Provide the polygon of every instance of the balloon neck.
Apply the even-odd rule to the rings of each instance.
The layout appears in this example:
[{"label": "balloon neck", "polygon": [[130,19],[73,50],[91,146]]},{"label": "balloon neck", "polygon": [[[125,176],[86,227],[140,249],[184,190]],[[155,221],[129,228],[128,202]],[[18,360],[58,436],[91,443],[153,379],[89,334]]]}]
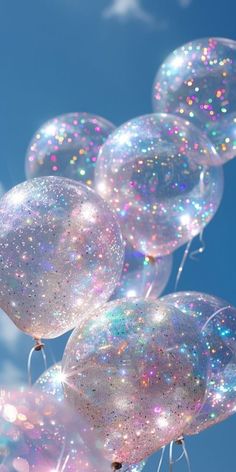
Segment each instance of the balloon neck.
[{"label": "balloon neck", "polygon": [[44,348],[44,344],[42,342],[40,338],[34,338],[35,344],[35,351],[40,351]]},{"label": "balloon neck", "polygon": [[119,470],[122,468],[122,464],[118,462],[113,462],[111,468],[112,466],[112,470],[114,471]]},{"label": "balloon neck", "polygon": [[147,256],[149,260],[149,263],[153,265],[156,263],[156,258],[155,258],[152,256]]},{"label": "balloon neck", "polygon": [[184,437],[183,436],[179,438],[175,441],[176,446],[177,445],[183,445],[184,441]]}]

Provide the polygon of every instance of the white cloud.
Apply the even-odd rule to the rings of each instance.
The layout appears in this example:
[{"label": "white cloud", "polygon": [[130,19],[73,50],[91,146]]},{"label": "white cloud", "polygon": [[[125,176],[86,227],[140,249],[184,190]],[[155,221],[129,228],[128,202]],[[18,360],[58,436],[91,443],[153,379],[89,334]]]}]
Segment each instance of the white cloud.
[{"label": "white cloud", "polygon": [[188,7],[192,2],[192,0],[178,0],[179,5],[184,8]]},{"label": "white cloud", "polygon": [[1,387],[10,388],[14,386],[21,385],[26,382],[25,381],[24,376],[24,371],[15,365],[12,361],[8,360],[4,360],[0,365],[0,383]]},{"label": "white cloud", "polygon": [[30,344],[30,338],[21,332],[8,317],[1,309],[0,311],[0,344],[2,348],[3,346],[9,352],[13,353],[17,353],[20,347],[20,346],[24,346],[24,350],[28,350],[32,342]]},{"label": "white cloud", "polygon": [[128,19],[132,18],[140,20],[150,24],[155,23],[155,21],[151,14],[150,14],[143,8],[141,4],[141,0],[112,0],[112,4],[102,13],[105,18],[113,18]]}]

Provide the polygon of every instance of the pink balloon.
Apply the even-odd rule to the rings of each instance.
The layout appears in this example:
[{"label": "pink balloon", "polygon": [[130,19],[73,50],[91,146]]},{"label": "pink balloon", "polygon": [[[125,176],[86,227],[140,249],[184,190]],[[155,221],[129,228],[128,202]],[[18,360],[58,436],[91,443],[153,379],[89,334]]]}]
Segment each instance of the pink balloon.
[{"label": "pink balloon", "polygon": [[66,348],[63,360],[64,388],[67,399],[71,405],[94,429],[104,446],[106,455],[111,462],[128,463],[138,462],[166,444],[180,436],[200,408],[205,394],[208,362],[205,345],[195,323],[174,307],[170,307],[154,300],[124,299],[107,304],[95,312],[88,322],[81,323],[73,333]]},{"label": "pink balloon", "polygon": [[[35,389],[31,391],[1,391],[0,398],[0,433],[1,443],[0,456],[2,460],[0,467],[0,472],[54,472],[58,471],[65,472],[110,472],[110,465],[102,456],[102,451],[91,442],[91,434],[82,424],[77,415],[72,412],[66,404],[60,404],[51,397]],[[80,436],[80,432],[88,438],[90,450]],[[141,472],[144,464],[140,464],[133,472]]]},{"label": "pink balloon", "polygon": [[80,317],[87,316],[90,310],[95,309],[109,299],[119,279],[122,268],[124,251],[123,242],[119,226],[112,211],[102,199],[92,190],[78,182],[60,177],[41,177],[19,184],[4,195],[0,202],[0,306],[19,329],[36,338],[54,338],[74,328]]}]

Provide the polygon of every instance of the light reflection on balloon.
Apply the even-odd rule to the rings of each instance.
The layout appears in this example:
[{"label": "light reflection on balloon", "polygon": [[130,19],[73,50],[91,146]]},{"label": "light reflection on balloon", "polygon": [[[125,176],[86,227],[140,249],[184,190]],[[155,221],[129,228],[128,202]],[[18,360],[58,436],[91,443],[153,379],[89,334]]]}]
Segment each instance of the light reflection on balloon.
[{"label": "light reflection on balloon", "polygon": [[[111,472],[110,463],[103,458],[102,451],[93,442],[94,438],[81,422],[75,413],[65,404],[54,401],[51,396],[43,394],[35,389],[31,391],[8,391],[1,390],[0,395],[0,472],[54,472],[58,471],[65,472]],[[128,472],[141,472],[144,466],[143,462],[142,464],[128,468]],[[87,436],[89,446],[83,441],[82,436]],[[121,472],[126,469],[122,468]]]},{"label": "light reflection on balloon", "polygon": [[149,256],[145,256],[132,248],[128,243],[125,250],[125,256],[122,274],[119,282],[110,300],[125,298],[141,297],[139,298],[157,298],[163,291],[168,282],[172,267],[172,255],[164,257],[154,258]]},{"label": "light reflection on balloon", "polygon": [[26,172],[27,178],[38,177],[52,175],[65,177],[81,181],[89,186],[93,186],[94,174],[97,157],[101,146],[105,141],[109,135],[115,128],[113,124],[101,117],[86,113],[70,113],[56,117],[45,123],[36,132],[32,139],[27,152],[26,159]]},{"label": "light reflection on balloon", "polygon": [[66,397],[71,406],[93,427],[105,448],[106,456],[110,461],[133,463],[141,460],[159,448],[182,435],[183,431],[200,408],[205,394],[208,360],[205,346],[195,323],[174,307],[170,307],[153,300],[130,299],[111,302],[96,311],[88,321],[80,324],[72,334],[65,351],[62,365],[65,378],[64,388]]},{"label": "light reflection on balloon", "polygon": [[64,401],[64,395],[62,382],[65,380],[62,371],[61,367],[61,363],[57,363],[51,367],[41,375],[38,379],[35,384],[35,387],[39,389],[44,393],[50,395],[52,395],[56,400],[60,402]]},{"label": "light reflection on balloon", "polygon": [[37,338],[52,338],[60,335],[75,327],[79,317],[88,316],[89,312],[105,302],[110,296],[119,280],[123,262],[124,247],[119,227],[114,215],[105,202],[92,190],[78,182],[60,177],[46,177],[31,180],[18,185],[4,195],[0,202],[0,306],[21,330]]},{"label": "light reflection on balloon", "polygon": [[201,293],[195,292],[180,292],[165,296],[161,300],[165,303],[170,303],[195,320],[205,336],[207,343],[210,359],[212,373],[207,388],[207,394],[205,402],[201,410],[192,423],[190,427],[186,429],[186,434],[194,434],[203,430],[225,419],[236,411],[236,309],[227,302],[216,297]]},{"label": "light reflection on balloon", "polygon": [[212,142],[217,145],[218,155],[202,154],[198,156],[205,165],[219,165],[234,157],[233,153],[227,152],[225,148],[233,145],[222,141],[223,147],[220,149],[217,135],[221,127],[226,140],[231,137],[230,126],[230,114],[236,112],[236,42],[232,40],[223,38],[205,38],[190,42],[177,49],[169,55],[160,68],[155,79],[153,92],[154,110],[158,112],[163,112],[176,114],[192,122],[208,135]]},{"label": "light reflection on balloon", "polygon": [[213,159],[216,152],[211,143],[202,134],[199,130],[180,118],[163,114],[154,114],[138,117],[126,123],[112,133],[102,147],[99,156],[96,169],[95,187],[102,197],[107,200],[116,211],[119,218],[124,236],[134,248],[146,255],[155,257],[169,254],[201,232],[213,217],[221,201],[223,188],[223,176],[221,168],[203,167],[199,164],[199,156],[203,155]]}]

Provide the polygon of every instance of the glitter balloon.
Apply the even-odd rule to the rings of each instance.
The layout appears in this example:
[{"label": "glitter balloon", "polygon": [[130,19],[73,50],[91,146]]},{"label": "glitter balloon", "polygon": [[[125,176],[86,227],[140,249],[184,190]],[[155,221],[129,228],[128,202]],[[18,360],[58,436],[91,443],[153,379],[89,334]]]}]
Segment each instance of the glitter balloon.
[{"label": "glitter balloon", "polygon": [[93,185],[95,167],[100,147],[104,143],[108,136],[115,128],[113,124],[101,117],[86,113],[69,113],[57,117],[47,122],[36,132],[31,141],[26,156],[26,172],[27,178],[38,177],[52,175],[65,177],[81,181],[89,186]]},{"label": "glitter balloon", "polygon": [[64,401],[64,395],[62,383],[63,381],[63,375],[61,367],[61,363],[57,363],[44,372],[38,379],[35,384],[35,387],[45,393],[45,394],[52,395],[57,401],[62,402]]},{"label": "glitter balloon", "polygon": [[215,148],[218,153],[222,155],[223,161],[228,161],[236,156],[236,111],[235,113],[227,114],[225,118],[223,118],[218,122],[210,124],[208,129],[208,133],[214,143]]},{"label": "glitter balloon", "polygon": [[203,430],[223,420],[236,411],[236,309],[224,300],[208,295],[196,292],[181,292],[168,295],[162,298],[163,302],[171,304],[178,308],[195,320],[205,336],[210,357],[211,369],[212,373],[208,383],[206,400],[201,410],[193,421],[190,427],[186,429],[187,434],[194,434]]},{"label": "glitter balloon", "polygon": [[113,292],[122,270],[124,249],[119,227],[113,214],[107,205],[94,191],[75,181],[58,177],[44,177],[22,183],[11,190],[0,200],[0,306],[21,330],[37,338],[52,338],[60,335],[75,327],[80,316],[88,316],[89,311],[103,304]]},{"label": "glitter balloon", "polygon": [[[59,404],[50,397],[36,390],[23,392],[15,391],[8,392],[3,390],[0,393],[0,472],[54,472],[58,471],[83,472],[110,472],[110,464],[102,456],[102,451],[95,447],[88,448],[80,435],[80,429],[84,434],[87,430],[81,425],[77,416],[64,404]],[[131,472],[141,472],[144,463],[139,466],[127,469]]]},{"label": "glitter balloon", "polygon": [[178,438],[201,406],[205,392],[208,360],[205,346],[195,323],[174,307],[169,307],[154,300],[126,299],[108,303],[94,313],[93,317],[81,324],[72,334],[65,351],[63,359],[64,389],[67,400],[76,411],[93,427],[104,446],[106,456],[111,462],[126,463],[138,462],[164,445]]},{"label": "glitter balloon", "polygon": [[203,138],[201,132],[187,122],[171,115],[155,114],[136,118],[117,129],[108,139],[101,149],[97,163],[95,184],[98,192],[111,204],[118,214],[124,236],[134,248],[144,254],[155,257],[169,254],[199,233],[213,217],[219,205],[222,196],[223,182],[222,168],[201,167],[198,162],[198,155],[214,154],[215,150],[207,139]]},{"label": "glitter balloon", "polygon": [[126,245],[125,254],[125,258],[121,278],[111,298],[112,300],[124,298],[138,297],[149,298],[157,298],[163,291],[169,279],[172,267],[172,256],[154,258],[144,255],[133,249],[128,245]]},{"label": "glitter balloon", "polygon": [[[190,42],[179,48],[169,55],[160,68],[155,79],[153,97],[155,111],[160,112],[174,113],[188,119],[200,128],[215,144],[215,130],[219,129],[226,116],[236,111],[236,41],[222,38],[205,38]],[[219,154],[203,154],[199,156],[204,164],[211,165],[219,165],[234,157],[223,149],[218,148]],[[226,131],[225,138],[230,138]]]}]

